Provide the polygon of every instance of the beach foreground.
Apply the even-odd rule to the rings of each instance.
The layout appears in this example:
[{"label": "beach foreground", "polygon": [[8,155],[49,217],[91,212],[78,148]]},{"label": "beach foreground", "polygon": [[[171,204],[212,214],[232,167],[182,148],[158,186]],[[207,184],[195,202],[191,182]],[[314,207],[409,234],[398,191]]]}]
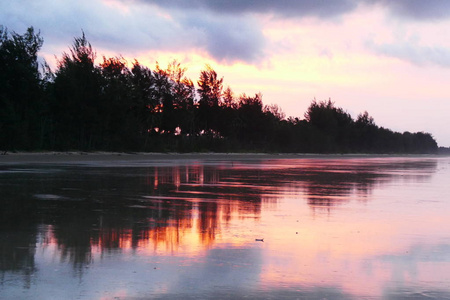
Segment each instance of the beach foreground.
[{"label": "beach foreground", "polygon": [[117,161],[129,161],[133,162],[144,161],[149,162],[153,161],[172,160],[176,161],[183,160],[198,160],[205,161],[228,160],[250,160],[273,159],[288,159],[311,158],[340,158],[338,159],[353,158],[398,157],[423,157],[431,155],[403,155],[381,154],[316,154],[294,153],[156,153],[138,152],[134,153],[124,152],[81,152],[73,151],[71,152],[19,152],[15,153],[9,152],[0,156],[0,164],[5,163],[9,164],[12,163],[65,163],[74,164],[88,162]]},{"label": "beach foreground", "polygon": [[15,153],[0,156],[0,295],[4,299],[243,299],[450,299],[449,200],[441,195],[450,195],[450,158],[434,156],[398,156],[344,155],[183,153],[49,153]]}]

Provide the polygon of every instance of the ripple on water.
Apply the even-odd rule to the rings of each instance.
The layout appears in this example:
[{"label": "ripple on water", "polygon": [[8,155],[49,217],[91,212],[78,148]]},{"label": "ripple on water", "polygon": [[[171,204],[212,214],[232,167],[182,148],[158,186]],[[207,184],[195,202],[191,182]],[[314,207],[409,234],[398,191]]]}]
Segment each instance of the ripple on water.
[{"label": "ripple on water", "polygon": [[51,194],[34,194],[33,197],[38,199],[40,200],[59,201],[78,201],[82,199],[72,198],[71,198],[59,195]]}]

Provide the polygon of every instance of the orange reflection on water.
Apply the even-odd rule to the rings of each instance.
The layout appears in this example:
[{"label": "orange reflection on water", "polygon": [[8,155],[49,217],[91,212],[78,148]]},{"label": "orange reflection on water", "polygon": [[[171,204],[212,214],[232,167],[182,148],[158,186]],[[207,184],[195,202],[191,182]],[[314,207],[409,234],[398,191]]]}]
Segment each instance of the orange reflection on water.
[{"label": "orange reflection on water", "polygon": [[[99,190],[88,190],[88,194],[101,204],[72,202],[58,212],[67,214],[42,229],[45,238],[41,245],[56,245],[61,256],[70,260],[76,265],[93,264],[92,256],[110,252],[123,255],[156,256],[173,258],[194,259],[188,263],[178,260],[163,262],[169,264],[181,264],[185,267],[195,264],[198,269],[206,271],[213,269],[220,273],[230,260],[228,272],[241,268],[242,276],[252,278],[256,287],[263,289],[312,289],[320,287],[334,288],[354,296],[381,297],[386,289],[405,285],[417,285],[424,281],[436,284],[450,282],[443,274],[450,274],[450,247],[446,241],[450,220],[447,215],[449,206],[440,199],[448,193],[443,187],[446,180],[435,183],[432,179],[437,165],[427,160],[356,159],[334,160],[301,159],[254,162],[219,163],[210,165],[198,163],[172,166],[154,166],[138,172],[132,170],[115,179],[106,177],[95,184],[90,183],[79,190],[100,186]],[[233,261],[235,253],[247,253],[243,263]],[[84,204],[87,209],[73,212],[73,208]],[[70,194],[56,199],[75,198],[79,196]],[[66,189],[68,184],[65,180],[62,185]],[[4,248],[15,249],[12,244]],[[126,192],[120,192],[121,185]]]},{"label": "orange reflection on water", "polygon": [[[381,224],[377,222],[356,222],[337,220],[327,221],[328,215],[321,218],[311,216],[309,219],[304,211],[298,223],[293,217],[284,219],[284,223],[274,219],[273,223],[279,226],[270,226],[266,233],[265,244],[267,255],[265,259],[266,263],[264,271],[261,275],[261,281],[263,286],[275,286],[279,285],[312,287],[320,283],[325,286],[334,286],[338,281],[341,288],[353,294],[363,294],[368,291],[367,282],[372,282],[374,292],[380,288],[376,285],[389,279],[389,272],[385,270],[376,263],[371,262],[370,258],[386,251],[401,251],[402,245],[393,245],[392,236],[385,234],[392,228],[387,224]],[[295,205],[290,208],[295,210]],[[282,256],[276,254],[282,252]]]}]

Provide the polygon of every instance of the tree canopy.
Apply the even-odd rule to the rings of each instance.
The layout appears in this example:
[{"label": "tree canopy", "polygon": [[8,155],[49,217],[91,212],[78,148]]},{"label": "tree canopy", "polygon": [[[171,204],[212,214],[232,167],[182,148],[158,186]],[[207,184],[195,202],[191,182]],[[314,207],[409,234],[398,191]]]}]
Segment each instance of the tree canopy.
[{"label": "tree canopy", "polygon": [[0,26],[0,134],[0,145],[5,149],[12,149],[16,148],[29,150],[41,147],[40,140],[45,120],[41,118],[45,110],[45,105],[41,102],[43,101],[41,76],[39,71],[38,56],[37,54],[43,43],[40,33],[36,33],[31,26],[22,36],[14,32],[10,33],[5,27]]},{"label": "tree canopy", "polygon": [[320,101],[313,100],[302,119],[291,117],[287,119],[279,107],[275,105],[264,105],[262,94],[236,96],[230,86],[224,87],[224,80],[208,65],[201,71],[195,87],[194,81],[186,77],[186,68],[176,61],[172,61],[165,69],[157,63],[154,70],[142,65],[136,59],[130,64],[121,56],[103,58],[101,63],[96,63],[97,55],[85,35],[75,38],[72,46],[58,60],[56,70],[52,71],[44,64],[41,71],[37,55],[44,41],[31,27],[23,34],[9,33],[5,27],[0,27],[0,146],[1,150],[76,150],[91,151],[96,150],[119,151],[235,151],[329,153],[434,153],[438,150],[436,140],[428,133],[400,133],[378,126],[368,112],[360,113],[355,120],[343,109],[330,100]]}]

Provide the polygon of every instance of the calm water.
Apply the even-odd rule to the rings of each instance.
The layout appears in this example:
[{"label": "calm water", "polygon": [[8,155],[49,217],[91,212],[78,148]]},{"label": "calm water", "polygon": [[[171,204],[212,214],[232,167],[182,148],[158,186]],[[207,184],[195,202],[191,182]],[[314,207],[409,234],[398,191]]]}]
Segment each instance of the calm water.
[{"label": "calm water", "polygon": [[291,159],[267,160],[262,157],[256,160],[191,159],[152,161],[108,161],[62,164],[0,164],[0,299],[190,299],[229,298],[298,299],[450,299],[450,157],[344,158]]}]

